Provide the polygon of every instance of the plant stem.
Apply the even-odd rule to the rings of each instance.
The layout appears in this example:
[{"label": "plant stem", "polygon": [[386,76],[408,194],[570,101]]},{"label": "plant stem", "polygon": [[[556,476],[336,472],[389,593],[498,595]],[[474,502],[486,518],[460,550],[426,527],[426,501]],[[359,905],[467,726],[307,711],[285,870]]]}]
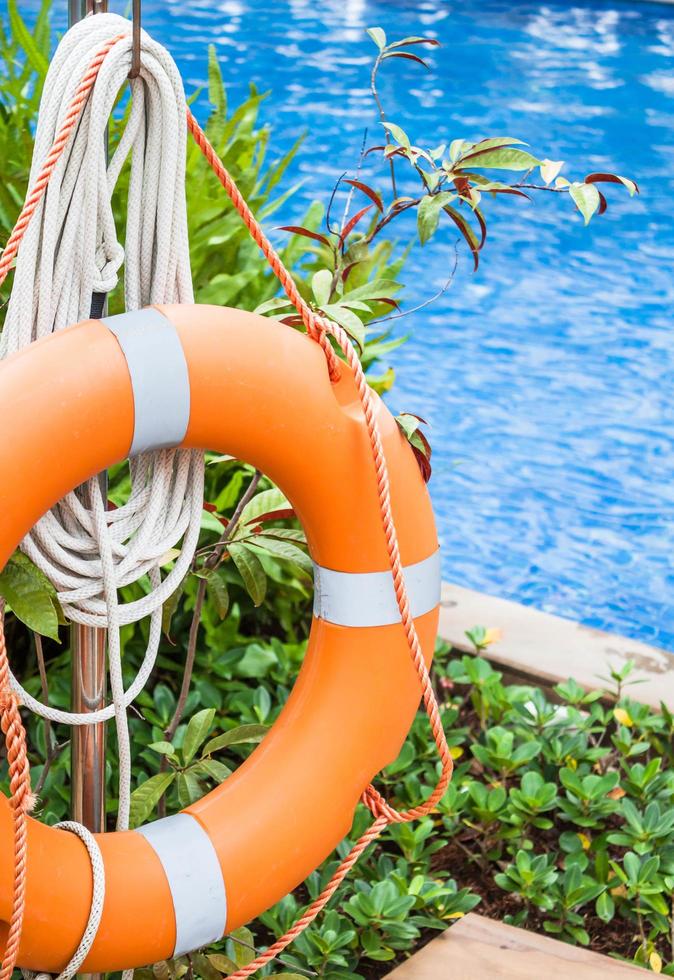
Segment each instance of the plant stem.
[{"label": "plant stem", "polygon": [[[51,722],[46,717],[43,722],[44,726],[46,753],[45,761],[41,775],[34,789],[35,795],[39,796],[44,786],[52,764],[58,755],[61,748],[53,737]],[[34,633],[35,648],[41,687],[42,701],[48,704],[48,682],[41,634]]]},{"label": "plant stem", "polygon": [[637,893],[636,900],[636,905],[637,919],[640,937],[641,937],[641,947],[645,957],[647,950],[647,942],[641,910],[641,896]]},{"label": "plant stem", "polygon": [[[375,60],[371,74],[371,91],[379,112],[381,122],[384,123],[387,119],[382,103],[379,96],[376,84],[377,73],[382,61],[382,54],[381,51]],[[398,196],[395,176],[394,159],[389,159],[392,189],[394,200]],[[391,144],[391,138],[387,129],[385,129],[385,141],[387,146]]]}]

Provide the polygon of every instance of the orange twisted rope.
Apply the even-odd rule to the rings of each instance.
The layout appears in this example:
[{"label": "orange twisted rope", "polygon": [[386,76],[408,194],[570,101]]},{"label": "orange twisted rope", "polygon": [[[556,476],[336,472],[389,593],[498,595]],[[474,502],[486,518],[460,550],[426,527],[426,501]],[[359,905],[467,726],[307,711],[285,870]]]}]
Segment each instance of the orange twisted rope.
[{"label": "orange twisted rope", "polygon": [[10,980],[16,961],[21,935],[25,904],[27,847],[27,814],[33,806],[25,733],[20,716],[18,698],[10,688],[9,677],[9,667],[6,649],[4,629],[4,609],[0,613],[0,727],[4,735],[9,767],[11,802],[14,818],[14,896],[5,952],[0,970],[0,980]]},{"label": "orange twisted rope", "polygon": [[[280,938],[248,965],[231,974],[228,980],[243,980],[278,956],[321,912],[361,855],[389,824],[412,821],[431,812],[446,790],[452,775],[453,764],[442,725],[440,714],[410,609],[404,580],[397,536],[392,513],[388,472],[376,416],[374,400],[359,359],[345,331],[336,324],[319,317],[303,299],[295,283],[192,113],[187,109],[187,125],[195,140],[303,321],[309,335],[319,343],[325,354],[330,375],[333,380],[339,377],[339,362],[328,337],[332,335],[343,352],[355,378],[372,449],[382,521],[398,607],[412,659],[420,681],[422,697],[441,761],[441,775],[435,788],[424,803],[401,812],[389,805],[373,785],[368,786],[361,797],[376,818],[341,863],[323,891],[285,935]],[[15,881],[13,905],[7,944],[0,974],[0,980],[10,980],[18,952],[25,904],[26,872],[26,815],[32,804],[25,732],[20,717],[16,695],[9,689],[9,670],[3,630],[0,622],[0,713],[8,751],[12,805],[15,817]],[[0,286],[8,274],[26,229],[42,197],[57,162],[75,128],[105,56],[124,35],[117,35],[101,47],[79,85],[66,118],[33,188],[26,201],[0,261]]]},{"label": "orange twisted rope", "polygon": [[397,535],[392,513],[388,471],[375,411],[375,403],[360,361],[347,334],[339,325],[319,317],[302,298],[290,274],[273,248],[230,175],[193,115],[188,108],[187,125],[195,140],[283,287],[288,297],[300,314],[309,335],[320,343],[326,355],[331,377],[337,376],[334,352],[327,336],[332,335],[343,352],[354,377],[365,419],[372,450],[382,522],[398,607],[412,659],[420,681],[422,697],[441,762],[441,774],[433,791],[422,804],[401,812],[390,806],[372,784],[363,792],[362,801],[372,811],[375,821],[358,840],[336,871],[323,891],[288,931],[248,965],[229,975],[228,980],[244,980],[278,956],[323,910],[340,884],[365,850],[389,824],[409,822],[431,813],[444,794],[451,779],[453,765],[440,716],[440,712],[411,613],[404,579]]}]

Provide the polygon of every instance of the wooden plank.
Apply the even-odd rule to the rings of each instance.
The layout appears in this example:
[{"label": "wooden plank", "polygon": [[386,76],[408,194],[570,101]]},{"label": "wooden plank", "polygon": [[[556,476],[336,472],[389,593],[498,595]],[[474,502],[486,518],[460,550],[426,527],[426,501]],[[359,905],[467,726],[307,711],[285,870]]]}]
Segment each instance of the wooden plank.
[{"label": "wooden plank", "polygon": [[388,975],[386,980],[521,980],[634,980],[641,969],[554,939],[500,923],[474,913],[470,913]]},{"label": "wooden plank", "polygon": [[664,701],[670,708],[674,707],[674,654],[637,641],[604,632],[506,600],[497,598],[443,582],[439,635],[458,649],[473,652],[464,632],[476,625],[499,628],[502,632],[501,639],[489,647],[486,655],[490,661],[519,676],[551,685],[571,677],[589,690],[604,687],[601,676],[606,676],[611,666],[619,667],[629,660],[636,662],[631,679],[640,680],[639,684],[627,689],[631,696],[656,708]]}]

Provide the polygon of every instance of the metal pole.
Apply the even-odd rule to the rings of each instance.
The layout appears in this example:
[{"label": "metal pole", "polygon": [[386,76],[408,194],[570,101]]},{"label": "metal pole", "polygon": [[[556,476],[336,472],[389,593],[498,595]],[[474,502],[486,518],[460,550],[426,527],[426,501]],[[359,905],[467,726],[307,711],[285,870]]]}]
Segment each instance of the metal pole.
[{"label": "metal pole", "polygon": [[[71,743],[71,817],[95,833],[105,832],[105,781],[106,727],[104,723],[73,727]],[[71,675],[71,696],[72,710],[76,712],[91,712],[104,707],[106,690],[106,631],[74,624],[71,629],[72,670]],[[107,11],[107,0],[68,0],[69,27],[88,15]],[[104,974],[81,974],[82,980],[102,980]],[[104,473],[101,477],[104,495],[107,496],[107,479]]]}]

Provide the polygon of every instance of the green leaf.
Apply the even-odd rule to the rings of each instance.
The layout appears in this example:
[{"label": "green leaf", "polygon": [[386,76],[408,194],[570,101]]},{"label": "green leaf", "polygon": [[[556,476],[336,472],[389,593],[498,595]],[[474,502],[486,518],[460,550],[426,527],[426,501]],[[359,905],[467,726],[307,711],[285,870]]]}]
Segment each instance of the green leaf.
[{"label": "green leaf", "polygon": [[202,511],[200,522],[200,526],[202,530],[215,532],[219,537],[223,530],[223,526],[215,515],[215,514],[204,509]]},{"label": "green leaf", "polygon": [[466,167],[476,167],[490,169],[499,169],[517,171],[527,171],[540,165],[542,162],[529,153],[521,150],[504,147],[499,147],[479,151],[476,146],[473,151],[465,156],[453,166],[455,170],[460,170]]},{"label": "green leaf", "polygon": [[569,187],[569,193],[583,216],[586,227],[600,204],[600,197],[599,192],[594,184],[590,184],[575,182]]},{"label": "green leaf", "polygon": [[232,770],[218,760],[208,758],[200,760],[193,768],[197,774],[209,777],[219,784],[223,782],[231,774]]},{"label": "green leaf", "polygon": [[159,801],[172,784],[176,776],[174,771],[154,775],[141,784],[131,795],[130,818],[130,828],[134,829],[145,823]]},{"label": "green leaf", "polygon": [[240,525],[251,524],[255,522],[258,518],[267,513],[288,509],[292,506],[283,493],[278,488],[271,488],[255,495],[244,508],[241,514]]},{"label": "green leaf", "polygon": [[553,161],[545,158],[540,165],[541,176],[545,183],[548,185],[557,178],[564,164],[564,161]]},{"label": "green leaf", "polygon": [[[236,972],[237,968],[238,968],[236,963],[228,957],[223,954],[217,953],[208,954],[208,959],[213,966],[222,974],[227,975]],[[306,978],[302,978],[302,980],[306,980]]]},{"label": "green leaf", "polygon": [[245,545],[233,543],[228,546],[228,550],[241,576],[243,583],[255,606],[260,606],[264,600],[267,588],[267,577],[259,558]]},{"label": "green leaf", "polygon": [[[196,952],[191,954],[190,958],[194,974],[202,980],[222,980],[222,974],[205,954]],[[167,969],[166,973],[158,974],[156,969],[150,970],[148,980],[169,980],[180,975],[174,970]],[[143,980],[136,971],[134,980]],[[231,972],[228,968],[225,973]]]},{"label": "green leaf", "polygon": [[253,312],[259,315],[265,315],[269,313],[277,313],[283,310],[288,310],[292,305],[286,297],[274,297],[258,305]]},{"label": "green leaf", "polygon": [[244,655],[237,667],[237,674],[244,677],[255,678],[262,678],[268,673],[270,669],[278,664],[278,658],[273,650],[258,643],[255,643],[248,646]]},{"label": "green leaf", "polygon": [[471,155],[487,150],[517,145],[527,145],[521,140],[506,136],[494,137],[484,139],[474,144],[468,144],[472,150]]},{"label": "green leaf", "polygon": [[178,796],[181,807],[185,808],[196,802],[204,796],[204,789],[197,776],[193,771],[189,770],[178,774],[177,779],[177,784]]},{"label": "green leaf", "polygon": [[437,229],[441,209],[452,200],[456,196],[448,192],[442,192],[437,194],[424,196],[419,205],[417,215],[417,227],[420,241],[423,246],[433,235]]},{"label": "green leaf", "polygon": [[217,57],[215,46],[212,43],[208,48],[208,91],[209,99],[214,109],[215,114],[219,117],[221,122],[224,122],[227,110],[227,103],[226,92],[220,67]]},{"label": "green leaf", "polygon": [[37,73],[43,77],[47,74],[48,64],[47,59],[38,48],[30,32],[18,11],[16,0],[8,0],[8,10],[10,23],[13,36],[19,43],[26,55],[28,61]]},{"label": "green leaf", "polygon": [[174,746],[169,741],[159,741],[150,744],[148,748],[153,751],[165,756],[175,762],[178,762],[178,758]]},{"label": "green leaf", "polygon": [[30,629],[42,635],[58,640],[58,626],[63,620],[63,615],[53,586],[41,570],[36,567],[28,557],[18,550],[10,558],[0,575],[0,594],[6,601],[14,614]]},{"label": "green leaf", "polygon": [[231,950],[234,958],[238,967],[243,967],[248,965],[255,957],[256,953],[253,934],[247,927],[241,927],[229,933],[228,952]]},{"label": "green leaf", "polygon": [[396,142],[407,149],[410,149],[411,145],[409,138],[403,129],[396,124],[386,121],[381,123]]},{"label": "green leaf", "polygon": [[236,744],[249,743],[259,743],[269,730],[268,726],[262,725],[249,724],[245,725],[241,725],[210,740],[205,746],[202,753],[203,756],[211,755],[215,752]]},{"label": "green leaf", "polygon": [[467,141],[462,138],[458,138],[451,141],[449,151],[450,162],[454,164],[461,154],[466,151],[473,148],[474,144]]},{"label": "green leaf", "polygon": [[384,278],[376,278],[344,293],[342,300],[374,300],[383,297],[387,297],[396,292],[402,288],[400,283],[392,279]]},{"label": "green leaf", "polygon": [[208,574],[207,583],[208,592],[213,601],[217,613],[220,619],[224,620],[229,609],[229,593],[222,569],[218,569]]},{"label": "green leaf", "polygon": [[185,579],[183,579],[176,589],[167,599],[164,603],[162,610],[162,631],[168,637],[170,637],[171,622],[176,611],[181,597],[184,591]]},{"label": "green leaf", "polygon": [[372,28],[367,28],[366,32],[380,50],[381,52],[386,46],[386,35],[383,29],[379,27],[374,27]]},{"label": "green leaf", "polygon": [[330,299],[333,275],[328,269],[321,269],[312,276],[312,291],[317,305],[322,306],[329,303]]},{"label": "green leaf", "polygon": [[211,708],[207,708],[201,710],[191,718],[186,731],[182,747],[182,754],[185,764],[191,762],[200,747],[207,737],[213,725],[215,714],[215,709]]},{"label": "green leaf", "polygon": [[263,532],[255,537],[249,544],[252,549],[266,553],[275,557],[291,562],[309,574],[313,574],[313,562],[307,554],[295,545],[288,541],[279,540],[272,535],[268,535]]}]

